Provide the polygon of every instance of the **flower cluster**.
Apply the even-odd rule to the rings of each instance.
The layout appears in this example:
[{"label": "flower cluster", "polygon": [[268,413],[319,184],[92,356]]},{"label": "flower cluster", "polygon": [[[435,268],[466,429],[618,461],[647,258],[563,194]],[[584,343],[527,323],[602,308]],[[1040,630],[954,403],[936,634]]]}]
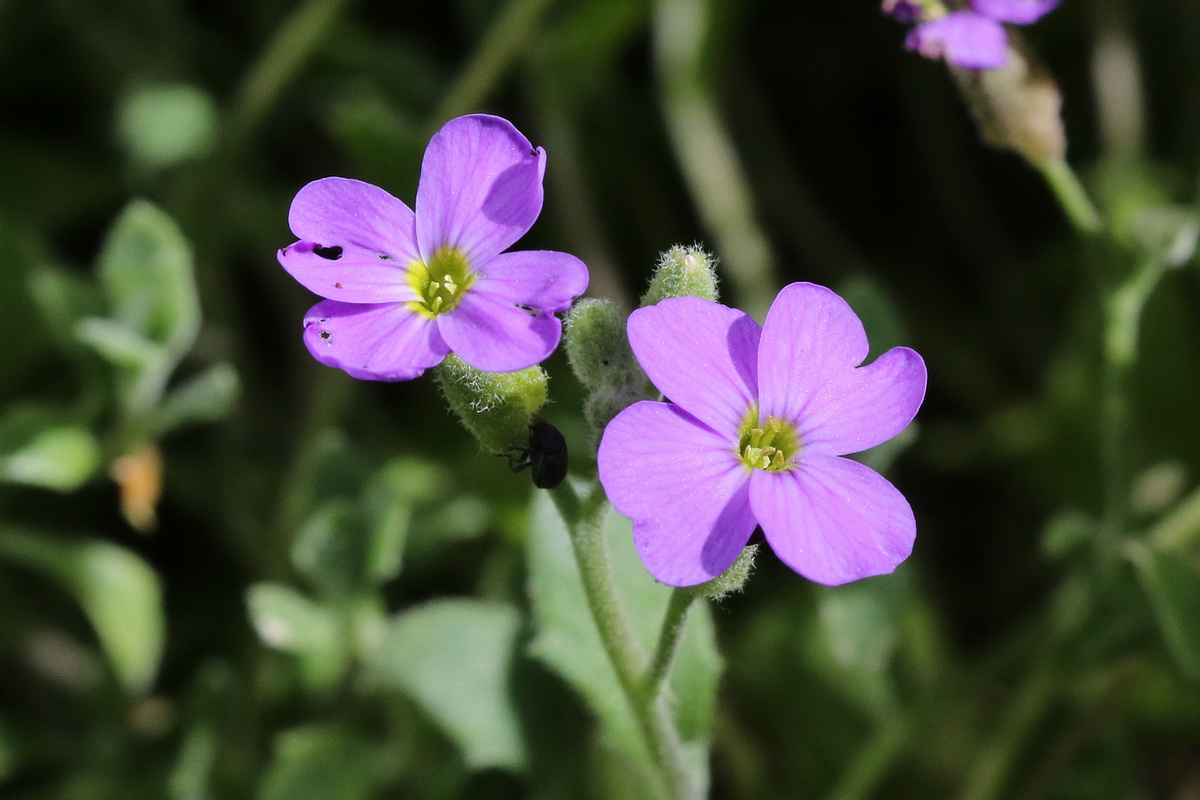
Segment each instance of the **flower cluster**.
[{"label": "flower cluster", "polygon": [[906,39],[906,47],[930,58],[943,58],[954,66],[971,69],[995,69],[1004,67],[1008,61],[1008,38],[1003,23],[1027,25],[1035,22],[1058,5],[1059,0],[970,0],[970,9],[948,12],[940,3],[918,2],[911,0],[885,0],[884,11],[899,21],[906,23],[919,22]]},{"label": "flower cluster", "polygon": [[439,364],[452,350],[471,366],[487,372],[513,372],[541,362],[558,346],[562,326],[555,313],[565,311],[586,288],[589,276],[583,263],[571,254],[549,251],[503,252],[528,231],[542,210],[545,152],[535,147],[508,121],[494,116],[472,115],[450,120],[431,140],[424,156],[414,210],[377,186],[346,178],[326,178],[303,186],[291,205],[288,224],[299,240],[278,252],[279,263],[301,284],[324,298],[305,315],[304,341],[315,359],[361,379],[393,381],[410,379]]},{"label": "flower cluster", "polygon": [[700,298],[674,298],[634,312],[628,323],[629,340],[636,357],[654,384],[671,402],[640,401],[621,412],[606,428],[598,453],[600,479],[614,507],[634,520],[634,537],[642,561],[658,580],[678,587],[699,584],[720,575],[733,564],[758,525],[777,556],[794,570],[816,582],[832,585],[891,571],[910,554],[915,535],[915,518],[906,500],[886,479],[861,463],[841,457],[886,442],[909,424],[925,396],[926,372],[922,358],[913,350],[898,346],[864,367],[869,345],[862,324],[844,300],[826,287],[796,282],[780,292],[761,327],[745,313]]},{"label": "flower cluster", "polygon": [[[924,397],[926,374],[922,358],[909,348],[896,347],[865,367],[868,345],[862,324],[841,297],[820,286],[796,282],[780,292],[762,327],[745,314],[681,289],[629,316],[627,347],[616,308],[594,302],[583,308],[604,311],[594,320],[577,313],[570,331],[573,338],[601,335],[605,342],[571,342],[572,365],[592,390],[616,381],[628,406],[613,408],[598,449],[599,478],[615,508],[633,519],[636,548],[649,571],[661,582],[684,587],[710,581],[732,566],[758,526],[781,560],[813,581],[833,585],[890,571],[911,552],[915,534],[914,514],[903,496],[877,472],[844,456],[881,444],[908,426]],[[426,149],[414,210],[377,186],[342,178],[321,179],[302,188],[291,205],[289,224],[299,240],[278,252],[279,263],[300,283],[325,298],[306,315],[304,341],[317,360],[367,380],[406,380],[452,357],[439,372],[447,398],[479,440],[494,451],[518,449],[531,459],[538,487],[555,487],[566,474],[566,442],[549,424],[531,420],[545,399],[545,373],[529,369],[556,349],[563,329],[555,313],[567,310],[588,285],[587,269],[574,255],[547,251],[504,252],[532,226],[541,209],[545,155],[504,119],[476,114],[449,121]],[[484,383],[513,402],[486,404],[490,414],[475,413]],[[646,376],[671,402],[632,401],[649,393]],[[482,423],[498,415],[508,420],[499,439]],[[521,383],[511,392],[489,377]],[[709,263],[702,284],[715,286]],[[687,262],[688,275],[705,265]]]}]

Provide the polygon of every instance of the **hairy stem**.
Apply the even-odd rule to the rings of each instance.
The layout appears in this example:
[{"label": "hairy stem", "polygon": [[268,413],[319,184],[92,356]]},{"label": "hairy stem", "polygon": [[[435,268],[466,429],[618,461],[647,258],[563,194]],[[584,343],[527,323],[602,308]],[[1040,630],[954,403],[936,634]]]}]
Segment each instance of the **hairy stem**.
[{"label": "hairy stem", "polygon": [[693,785],[684,766],[680,739],[665,701],[644,691],[642,679],[645,668],[645,657],[622,613],[608,560],[607,546],[603,534],[603,518],[609,504],[600,487],[581,501],[568,481],[551,491],[552,498],[569,531],[587,602],[607,654],[670,798],[691,800],[700,796],[698,788]]}]

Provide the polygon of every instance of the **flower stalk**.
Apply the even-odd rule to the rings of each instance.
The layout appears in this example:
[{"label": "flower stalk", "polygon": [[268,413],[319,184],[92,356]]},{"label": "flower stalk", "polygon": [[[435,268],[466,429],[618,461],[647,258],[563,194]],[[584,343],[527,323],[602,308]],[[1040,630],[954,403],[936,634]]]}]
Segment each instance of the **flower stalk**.
[{"label": "flower stalk", "polygon": [[644,690],[645,657],[622,613],[609,564],[602,523],[608,504],[603,490],[598,487],[582,501],[568,481],[551,491],[553,501],[568,529],[588,605],[601,640],[669,797],[678,800],[698,798],[700,793],[691,780],[684,765],[681,742],[665,700]]},{"label": "flower stalk", "polygon": [[655,652],[642,682],[642,691],[647,698],[655,698],[660,694],[682,637],[696,597],[695,592],[677,587],[672,593],[664,618]]}]

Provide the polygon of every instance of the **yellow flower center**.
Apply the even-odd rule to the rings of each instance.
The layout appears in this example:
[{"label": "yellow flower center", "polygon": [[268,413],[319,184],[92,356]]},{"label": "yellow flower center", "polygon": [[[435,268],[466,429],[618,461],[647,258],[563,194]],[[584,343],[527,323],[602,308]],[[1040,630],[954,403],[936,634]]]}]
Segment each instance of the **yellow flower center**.
[{"label": "yellow flower center", "polygon": [[748,468],[776,472],[789,470],[794,467],[794,460],[801,448],[800,438],[791,422],[771,417],[760,423],[757,405],[752,405],[739,429],[738,456]]},{"label": "yellow flower center", "polygon": [[407,307],[421,315],[432,318],[449,311],[456,307],[475,280],[475,274],[470,270],[466,254],[462,251],[448,246],[440,248],[428,263],[414,259],[408,266],[407,280],[419,299],[409,302]]}]

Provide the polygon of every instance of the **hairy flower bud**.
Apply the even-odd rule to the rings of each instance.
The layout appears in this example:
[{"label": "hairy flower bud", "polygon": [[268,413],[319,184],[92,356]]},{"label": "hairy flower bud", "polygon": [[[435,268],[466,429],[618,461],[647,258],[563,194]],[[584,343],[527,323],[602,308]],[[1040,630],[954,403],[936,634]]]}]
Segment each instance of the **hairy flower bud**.
[{"label": "hairy flower bud", "polygon": [[648,289],[641,299],[640,307],[651,306],[666,298],[692,296],[714,301],[718,299],[716,268],[717,258],[697,246],[688,247],[676,245],[661,255]]},{"label": "hairy flower bud", "polygon": [[498,454],[527,448],[530,436],[530,426],[547,399],[547,374],[539,367],[530,367],[516,372],[492,373],[476,370],[452,353],[435,369],[434,376],[451,408],[485,451]]},{"label": "hairy flower bud", "polygon": [[607,300],[585,299],[577,302],[566,315],[564,339],[568,358],[574,372],[587,391],[584,410],[589,425],[598,434],[617,413],[637,401],[656,395],[629,347],[624,316],[615,304]]}]

